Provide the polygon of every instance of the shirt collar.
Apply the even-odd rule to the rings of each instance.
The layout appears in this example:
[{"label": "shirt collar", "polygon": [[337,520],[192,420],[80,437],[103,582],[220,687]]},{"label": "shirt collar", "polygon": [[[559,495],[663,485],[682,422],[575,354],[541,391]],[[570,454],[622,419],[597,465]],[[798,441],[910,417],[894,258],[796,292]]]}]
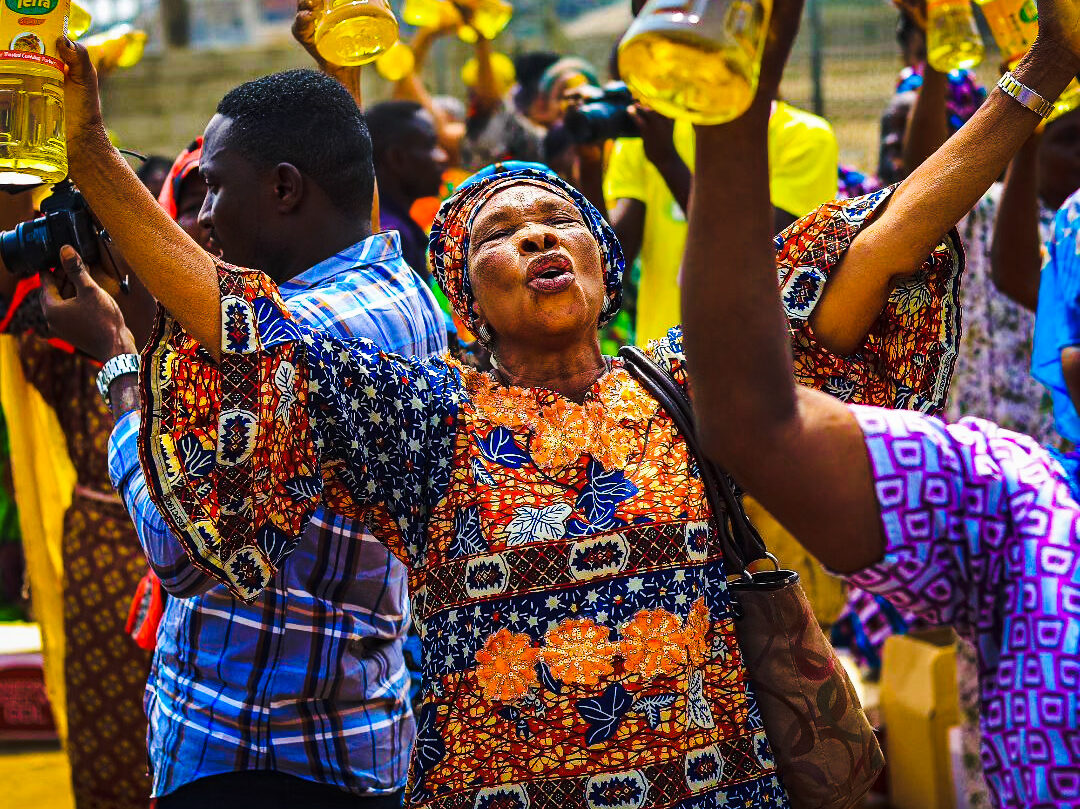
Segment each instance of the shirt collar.
[{"label": "shirt collar", "polygon": [[320,262],[292,279],[280,285],[279,289],[283,298],[320,286],[343,272],[352,271],[362,266],[383,263],[401,258],[401,246],[399,234],[395,231],[385,231],[373,235]]}]

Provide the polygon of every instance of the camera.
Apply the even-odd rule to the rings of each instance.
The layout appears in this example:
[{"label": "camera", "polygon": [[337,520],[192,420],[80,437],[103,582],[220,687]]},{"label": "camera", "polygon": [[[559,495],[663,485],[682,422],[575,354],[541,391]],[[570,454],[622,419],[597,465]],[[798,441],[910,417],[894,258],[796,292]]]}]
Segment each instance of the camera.
[{"label": "camera", "polygon": [[99,261],[99,239],[102,235],[85,199],[68,179],[54,186],[53,193],[42,201],[40,208],[42,215],[34,220],[21,223],[13,230],[0,232],[0,256],[9,272],[20,278],[28,277],[47,271],[52,271],[60,266],[60,248],[66,244],[72,246],[88,265]]},{"label": "camera", "polygon": [[572,140],[578,144],[595,143],[622,137],[640,137],[636,123],[626,110],[634,102],[634,98],[625,84],[621,82],[611,82],[600,88],[594,96],[586,98],[582,103],[567,110],[564,119],[564,125]]}]

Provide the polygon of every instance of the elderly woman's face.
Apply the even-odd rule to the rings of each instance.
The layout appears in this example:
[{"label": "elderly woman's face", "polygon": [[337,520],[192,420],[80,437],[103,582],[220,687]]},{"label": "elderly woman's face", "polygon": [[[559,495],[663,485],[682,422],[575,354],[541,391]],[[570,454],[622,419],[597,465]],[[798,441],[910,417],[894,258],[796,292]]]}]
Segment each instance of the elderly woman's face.
[{"label": "elderly woman's face", "polygon": [[516,340],[542,344],[549,339],[558,344],[574,336],[594,338],[606,293],[599,247],[578,208],[564,197],[532,185],[516,185],[495,194],[480,210],[470,231],[468,265],[479,318],[494,331],[500,343]]}]

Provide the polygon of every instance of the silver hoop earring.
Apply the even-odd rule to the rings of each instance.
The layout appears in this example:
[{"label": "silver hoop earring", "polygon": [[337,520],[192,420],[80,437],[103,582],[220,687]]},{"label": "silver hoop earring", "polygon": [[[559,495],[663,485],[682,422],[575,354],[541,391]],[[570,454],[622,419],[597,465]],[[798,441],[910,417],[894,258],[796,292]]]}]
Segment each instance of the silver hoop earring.
[{"label": "silver hoop earring", "polygon": [[487,325],[481,325],[477,327],[476,334],[481,343],[489,347],[492,342],[492,335]]}]

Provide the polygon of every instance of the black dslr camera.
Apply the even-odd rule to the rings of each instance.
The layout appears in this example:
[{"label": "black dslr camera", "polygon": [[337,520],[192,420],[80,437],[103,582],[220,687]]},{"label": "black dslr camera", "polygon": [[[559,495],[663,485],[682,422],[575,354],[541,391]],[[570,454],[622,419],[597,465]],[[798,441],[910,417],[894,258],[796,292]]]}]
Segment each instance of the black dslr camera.
[{"label": "black dslr camera", "polygon": [[568,108],[564,118],[564,125],[572,140],[577,144],[599,143],[621,137],[639,137],[640,133],[635,122],[626,109],[634,103],[634,98],[625,84],[621,82],[611,82],[598,89],[595,95],[585,98],[582,104]]},{"label": "black dslr camera", "polygon": [[20,279],[60,268],[60,248],[66,244],[72,246],[89,266],[99,261],[99,240],[103,235],[84,198],[68,179],[54,185],[53,193],[41,202],[42,216],[20,224],[13,230],[0,232],[0,257],[9,271]]}]

